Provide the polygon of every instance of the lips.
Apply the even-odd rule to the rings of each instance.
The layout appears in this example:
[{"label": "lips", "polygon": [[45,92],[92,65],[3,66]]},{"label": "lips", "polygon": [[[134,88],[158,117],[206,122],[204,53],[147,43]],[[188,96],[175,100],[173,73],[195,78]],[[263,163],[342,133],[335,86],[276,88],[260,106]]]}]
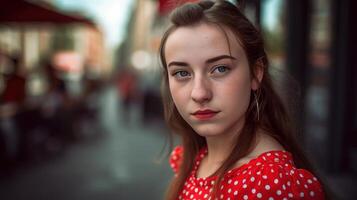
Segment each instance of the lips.
[{"label": "lips", "polygon": [[201,120],[207,120],[213,118],[218,112],[219,114],[219,111],[215,111],[208,109],[204,109],[206,110],[199,110],[195,112],[192,114],[196,119]]}]

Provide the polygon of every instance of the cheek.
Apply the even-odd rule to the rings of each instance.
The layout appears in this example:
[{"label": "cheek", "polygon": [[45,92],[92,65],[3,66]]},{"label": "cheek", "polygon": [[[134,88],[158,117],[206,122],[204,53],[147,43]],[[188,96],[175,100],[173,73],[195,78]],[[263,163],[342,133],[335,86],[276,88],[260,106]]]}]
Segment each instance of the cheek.
[{"label": "cheek", "polygon": [[175,105],[179,111],[182,109],[183,105],[186,105],[187,103],[185,97],[186,99],[187,93],[185,96],[185,89],[181,86],[173,81],[170,81],[169,79],[169,87],[172,98]]},{"label": "cheek", "polygon": [[251,81],[248,76],[243,76],[240,74],[236,75],[234,75],[230,77],[230,78],[219,84],[219,89],[218,87],[217,91],[225,93],[228,97],[230,96],[234,96],[234,94],[237,94],[239,96],[246,96],[243,94],[245,94],[251,91]]},{"label": "cheek", "polygon": [[237,76],[233,76],[233,78],[228,80],[223,83],[217,88],[217,92],[220,92],[219,96],[221,97],[223,106],[240,107],[245,108],[249,103],[251,88],[251,83],[249,79],[249,77]]}]

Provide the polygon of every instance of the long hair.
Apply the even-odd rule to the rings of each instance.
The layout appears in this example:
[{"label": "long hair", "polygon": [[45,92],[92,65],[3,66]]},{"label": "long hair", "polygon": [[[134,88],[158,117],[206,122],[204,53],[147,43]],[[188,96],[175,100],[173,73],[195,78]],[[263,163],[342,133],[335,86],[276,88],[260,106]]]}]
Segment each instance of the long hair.
[{"label": "long hair", "polygon": [[168,81],[167,64],[165,58],[165,45],[168,38],[172,32],[181,27],[193,26],[200,23],[205,23],[215,25],[222,31],[226,28],[233,32],[245,51],[248,59],[251,77],[257,79],[255,72],[258,66],[263,68],[263,77],[259,85],[259,89],[255,91],[259,107],[259,114],[255,106],[255,99],[251,97],[248,109],[245,114],[245,123],[236,141],[232,151],[219,169],[213,174],[218,177],[213,189],[212,196],[217,196],[217,190],[225,172],[232,168],[236,162],[251,152],[256,133],[258,129],[262,129],[274,138],[288,151],[293,155],[294,161],[297,167],[313,171],[306,157],[300,148],[295,137],[296,131],[285,105],[277,93],[274,89],[272,80],[269,71],[269,65],[267,55],[265,51],[262,37],[260,33],[254,26],[241,12],[238,7],[227,1],[201,1],[197,3],[187,3],[175,9],[171,14],[170,18],[172,23],[163,36],[160,46],[159,52],[163,70],[162,93],[164,105],[164,112],[166,122],[173,132],[177,134],[181,137],[184,150],[183,156],[177,176],[173,179],[168,189],[166,199],[172,200],[177,198],[183,186],[193,167],[195,158],[199,150],[206,145],[205,138],[197,134],[181,116],[178,111],[173,101],[169,88]]}]

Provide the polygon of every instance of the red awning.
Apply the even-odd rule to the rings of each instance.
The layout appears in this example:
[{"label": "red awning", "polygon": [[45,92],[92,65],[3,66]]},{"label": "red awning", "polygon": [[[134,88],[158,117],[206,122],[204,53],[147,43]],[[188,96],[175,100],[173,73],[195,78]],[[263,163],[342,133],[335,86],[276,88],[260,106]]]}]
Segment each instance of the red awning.
[{"label": "red awning", "polygon": [[66,14],[57,10],[52,7],[48,5],[41,5],[28,2],[24,0],[6,0],[0,3],[0,24],[3,23],[42,23],[63,24],[80,23],[95,27],[95,24],[91,21],[83,17],[79,16]]}]

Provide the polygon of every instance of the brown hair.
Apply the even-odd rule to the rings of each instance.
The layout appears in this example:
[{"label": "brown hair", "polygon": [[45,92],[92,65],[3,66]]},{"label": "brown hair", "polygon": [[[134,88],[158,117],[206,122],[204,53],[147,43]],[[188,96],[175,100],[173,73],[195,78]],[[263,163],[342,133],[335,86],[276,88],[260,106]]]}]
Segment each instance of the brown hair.
[{"label": "brown hair", "polygon": [[175,133],[180,135],[182,140],[184,151],[178,174],[172,181],[168,190],[166,199],[172,200],[177,198],[179,193],[182,189],[186,179],[191,171],[198,151],[206,144],[205,138],[197,134],[181,116],[178,111],[174,103],[170,92],[168,83],[167,66],[165,58],[165,45],[168,38],[173,31],[180,27],[191,26],[201,23],[205,23],[212,24],[224,31],[223,27],[228,29],[233,32],[245,51],[247,56],[252,77],[256,78],[255,71],[257,67],[263,67],[264,74],[257,91],[251,91],[256,93],[259,106],[259,118],[257,118],[258,113],[254,103],[254,98],[250,98],[250,104],[245,114],[245,123],[229,156],[215,174],[218,177],[211,195],[217,196],[217,189],[225,172],[232,168],[236,162],[251,152],[256,133],[258,128],[263,130],[276,139],[288,151],[293,155],[294,161],[297,167],[313,171],[303,152],[300,148],[295,137],[296,133],[290,117],[281,99],[274,89],[271,77],[268,70],[269,65],[262,38],[260,33],[244,15],[240,12],[239,8],[227,1],[201,1],[197,3],[187,3],[175,9],[171,15],[171,20],[172,24],[165,33],[160,44],[160,57],[163,68],[162,94],[164,103],[165,119],[168,125]]}]

